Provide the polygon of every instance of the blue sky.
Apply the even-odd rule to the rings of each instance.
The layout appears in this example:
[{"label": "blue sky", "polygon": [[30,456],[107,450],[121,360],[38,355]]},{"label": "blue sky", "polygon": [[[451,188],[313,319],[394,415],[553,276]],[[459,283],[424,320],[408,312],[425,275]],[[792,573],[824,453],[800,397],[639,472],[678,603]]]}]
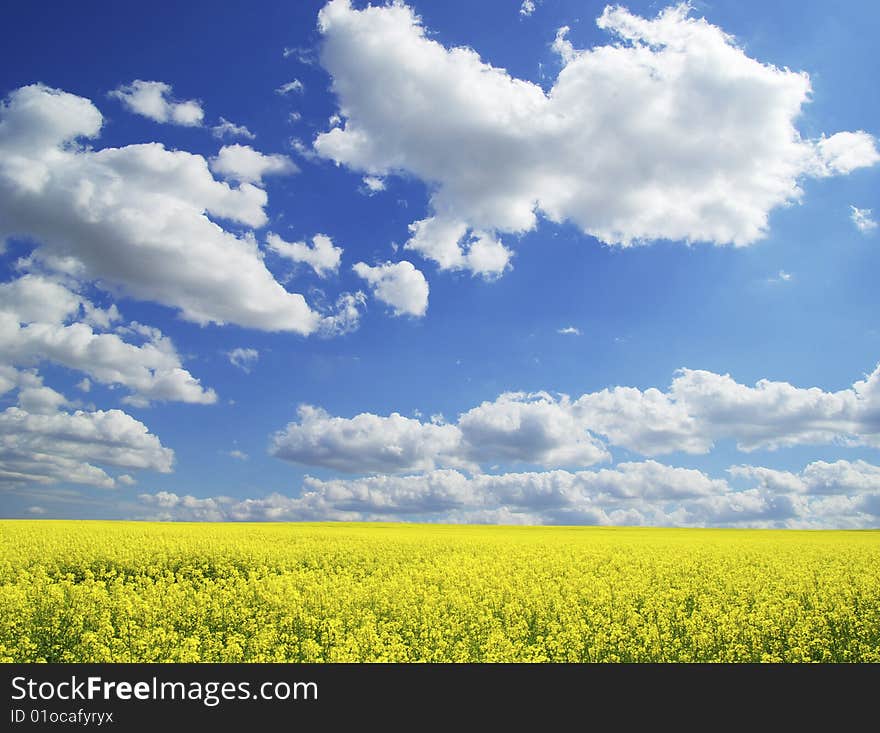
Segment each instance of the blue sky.
[{"label": "blue sky", "polygon": [[864,527],[880,522],[880,329],[876,322],[879,229],[876,4],[692,2],[690,8],[632,1],[624,8],[584,2],[418,2],[376,7],[334,2],[79,4],[41,12],[25,3],[12,9],[0,73],[0,274],[0,515],[7,517],[217,519],[366,519],[520,523]]}]

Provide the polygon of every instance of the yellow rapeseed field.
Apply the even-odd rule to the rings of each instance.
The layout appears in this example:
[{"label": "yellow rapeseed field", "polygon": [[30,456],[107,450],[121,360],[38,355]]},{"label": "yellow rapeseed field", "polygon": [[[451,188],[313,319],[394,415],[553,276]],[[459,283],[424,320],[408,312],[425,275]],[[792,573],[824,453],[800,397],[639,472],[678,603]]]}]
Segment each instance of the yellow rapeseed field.
[{"label": "yellow rapeseed field", "polygon": [[803,661],[880,662],[880,531],[770,531],[567,527],[563,528],[377,524],[179,524],[61,521],[0,521],[0,662],[96,662],[387,661],[488,662]]}]

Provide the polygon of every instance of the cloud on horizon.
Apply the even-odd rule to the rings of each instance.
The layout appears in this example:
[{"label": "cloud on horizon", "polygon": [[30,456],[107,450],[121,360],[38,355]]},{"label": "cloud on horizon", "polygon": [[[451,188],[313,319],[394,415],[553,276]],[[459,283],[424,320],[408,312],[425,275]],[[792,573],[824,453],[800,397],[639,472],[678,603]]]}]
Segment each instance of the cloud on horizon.
[{"label": "cloud on horizon", "polygon": [[560,471],[467,475],[452,469],[433,470],[425,474],[326,480],[305,477],[300,497],[272,494],[262,498],[197,497],[166,492],[138,496],[146,517],[163,520],[215,521],[426,521],[450,523],[507,523],[514,524],[774,527],[801,528],[874,526],[880,516],[880,468],[862,461],[814,462],[784,481],[767,479],[767,468],[739,466],[730,470],[735,477],[756,479],[755,486],[735,490],[726,479],[714,479],[699,471],[647,461],[618,464],[616,468],[576,472]]}]

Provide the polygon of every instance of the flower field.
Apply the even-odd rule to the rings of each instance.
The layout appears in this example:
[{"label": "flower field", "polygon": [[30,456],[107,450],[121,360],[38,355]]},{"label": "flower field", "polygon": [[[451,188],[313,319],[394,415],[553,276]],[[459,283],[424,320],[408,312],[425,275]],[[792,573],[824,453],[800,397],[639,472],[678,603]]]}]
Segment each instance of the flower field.
[{"label": "flower field", "polygon": [[505,527],[387,524],[168,524],[128,522],[0,521],[0,662],[90,662],[94,661],[311,662],[373,661],[480,662],[511,661],[548,662],[760,662],[880,662],[880,531],[778,531],[561,527]]}]

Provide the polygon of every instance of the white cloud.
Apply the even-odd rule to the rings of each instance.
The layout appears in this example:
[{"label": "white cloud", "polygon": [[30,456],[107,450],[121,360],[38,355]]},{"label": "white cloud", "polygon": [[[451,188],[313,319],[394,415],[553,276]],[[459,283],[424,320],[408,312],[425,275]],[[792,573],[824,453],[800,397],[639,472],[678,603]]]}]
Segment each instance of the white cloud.
[{"label": "white cloud", "polygon": [[361,313],[366,301],[366,297],[363,292],[358,291],[354,293],[343,293],[338,297],[333,310],[328,314],[322,317],[319,332],[323,336],[328,337],[344,335],[357,329]]},{"label": "white cloud", "polygon": [[227,120],[221,116],[219,123],[211,128],[213,136],[218,139],[222,139],[228,137],[238,137],[250,140],[254,140],[256,136],[245,125],[237,125]]},{"label": "white cloud", "polygon": [[861,460],[853,461],[839,460],[833,463],[818,461],[809,464],[799,473],[795,473],[748,465],[730,467],[728,471],[732,476],[753,481],[761,489],[781,494],[848,495],[870,493],[880,493],[880,467]]},{"label": "white cloud", "polygon": [[99,329],[108,329],[116,322],[123,319],[115,303],[106,308],[97,307],[86,299],[83,299],[81,304],[84,312],[84,316],[83,320],[89,325]]},{"label": "white cloud", "polygon": [[526,17],[531,16],[535,12],[536,8],[536,0],[523,0],[519,10],[519,15]]},{"label": "white cloud", "polygon": [[293,92],[294,93],[304,93],[304,85],[299,79],[295,79],[282,85],[276,89],[276,93],[283,96]]},{"label": "white cloud", "polygon": [[[468,475],[453,469],[439,469],[413,475],[323,480],[306,476],[299,496],[291,497],[275,493],[261,499],[201,498],[162,493],[139,497],[144,505],[159,512],[158,518],[254,521],[273,520],[414,520],[490,523],[783,527],[872,526],[880,510],[877,478],[851,486],[853,495],[805,495],[796,489],[779,490],[762,485],[736,491],[723,479],[714,479],[700,471],[647,461],[618,464],[615,468],[577,472],[559,471]],[[864,464],[860,469],[876,475],[880,468]]]},{"label": "white cloud", "polygon": [[314,161],[318,159],[318,157],[314,150],[300,139],[301,138],[293,137],[289,139],[289,144],[294,151],[302,158],[309,161]]},{"label": "white cloud", "polygon": [[805,493],[805,486],[801,477],[791,472],[772,469],[757,466],[741,465],[729,467],[728,473],[735,478],[741,478],[756,482],[759,487],[765,490],[781,494]]},{"label": "white cloud", "polygon": [[800,388],[785,382],[760,380],[752,387],[738,383],[729,376],[701,370],[678,370],[667,393],[653,388],[642,391],[634,388],[618,387],[584,395],[571,404],[582,424],[615,445],[649,455],[679,451],[701,453],[709,451],[717,439],[733,438],[741,450],[772,449],[801,444],[845,443],[880,446],[880,426],[874,416],[880,404],[880,371],[880,366],[863,381],[858,381],[851,388],[829,393],[818,388]]},{"label": "white cloud", "polygon": [[557,401],[545,394],[506,393],[493,403],[484,403],[461,415],[457,425],[433,420],[426,422],[393,413],[386,417],[366,412],[350,418],[332,416],[320,408],[304,405],[299,408],[299,418],[273,436],[271,453],[277,457],[305,465],[331,468],[349,473],[395,473],[426,470],[436,467],[465,467],[472,469],[481,464],[491,465],[503,461],[538,464],[545,466],[584,466],[606,460],[610,457],[603,445],[576,421],[567,397]]},{"label": "white cloud", "polygon": [[270,449],[271,454],[282,459],[307,465],[324,467],[351,473],[374,472],[399,472],[429,470],[439,463],[456,462],[452,455],[458,450],[461,438],[459,430],[454,426],[425,423],[393,413],[386,417],[363,413],[351,418],[333,417],[320,408],[303,405],[298,408],[298,421],[292,422],[273,436]]},{"label": "white cloud", "polygon": [[101,130],[102,116],[89,100],[38,84],[16,89],[0,107],[0,241],[12,235],[25,236],[40,243],[29,261],[82,278],[120,287],[126,294],[178,308],[184,318],[201,324],[226,322],[271,331],[292,331],[308,334],[321,329],[321,315],[310,308],[301,294],[287,292],[266,268],[252,233],[237,234],[220,226],[219,218],[258,228],[265,223],[266,192],[248,182],[233,187],[212,177],[205,158],[152,143],[94,150],[77,145],[78,138],[95,138]]},{"label": "white cloud", "polygon": [[287,242],[274,233],[267,233],[266,242],[269,249],[278,255],[291,261],[304,263],[310,266],[319,277],[324,278],[337,272],[341,261],[343,249],[334,245],[331,238],[322,234],[318,234],[313,237],[311,246],[304,242]]},{"label": "white cloud", "polygon": [[493,402],[485,402],[460,416],[458,424],[471,456],[480,463],[492,463],[503,460],[523,461],[548,466],[571,466],[590,465],[611,458],[601,442],[587,432],[584,425],[578,421],[568,398],[564,395],[557,399],[546,393],[504,393]]},{"label": "white cloud", "polygon": [[558,329],[557,328],[557,333],[563,335],[573,335],[578,336],[582,335],[580,330],[573,326],[568,326]]},{"label": "white cloud", "polygon": [[[462,413],[455,424],[434,425],[393,413],[388,418],[366,413],[351,418],[333,417],[317,407],[302,407],[299,419],[274,437],[273,455],[307,465],[317,465],[353,473],[416,471],[432,467],[490,466],[507,461],[541,465],[548,468],[588,466],[611,458],[608,447],[621,447],[648,457],[676,452],[707,453],[720,439],[734,439],[740,450],[771,449],[808,444],[841,444],[880,447],[880,367],[850,388],[834,392],[796,387],[786,382],[760,380],[753,387],[737,383],[732,377],[707,371],[679,369],[668,391],[617,386],[574,398],[546,393],[509,392]],[[434,427],[442,427],[443,441],[428,439],[437,435]]]},{"label": "white cloud", "polygon": [[248,454],[242,451],[237,449],[232,450],[227,453],[231,457],[237,460],[244,461],[249,459]]},{"label": "white cloud", "polygon": [[579,455],[587,464],[608,458],[602,443],[596,436],[602,436],[611,446],[621,446],[648,456],[677,451],[702,453],[711,449],[712,439],[705,432],[707,428],[689,413],[686,405],[678,403],[668,395],[654,388],[643,391],[634,388],[616,387],[598,392],[585,394],[575,401],[565,395],[554,397],[547,393],[503,393],[492,402],[485,402],[460,417],[460,424],[470,424],[474,428],[471,442],[475,445],[490,446],[496,441],[507,442],[511,450],[516,446],[536,462],[549,467],[558,457]]},{"label": "white cloud", "polygon": [[577,58],[577,53],[572,43],[566,38],[571,28],[568,26],[562,26],[557,31],[553,42],[551,45],[552,50],[557,54],[566,65],[573,61]]},{"label": "white cloud", "polygon": [[145,81],[137,79],[128,85],[124,85],[111,92],[109,96],[119,99],[133,112],[161,123],[169,123],[186,126],[200,126],[204,117],[204,113],[200,103],[196,100],[178,101],[172,98],[172,87],[167,83],[156,81]]},{"label": "white cloud", "polygon": [[319,497],[302,500],[274,493],[262,498],[236,499],[224,496],[200,498],[190,495],[180,495],[170,492],[162,491],[154,494],[142,494],[137,497],[148,513],[140,518],[164,521],[256,521],[327,520],[354,521],[359,518],[358,513],[333,510],[326,506]]},{"label": "white cloud", "polygon": [[[747,245],[765,236],[772,209],[801,199],[801,177],[846,173],[879,160],[874,138],[864,132],[840,133],[814,141],[803,139],[794,125],[810,95],[809,76],[750,59],[731,37],[705,20],[690,18],[686,4],[669,8],[653,19],[641,18],[620,7],[607,7],[597,22],[615,43],[584,50],[575,49],[562,32],[554,45],[564,65],[549,92],[487,64],[468,48],[446,48],[430,38],[414,11],[400,3],[354,10],[348,0],[331,0],[319,13],[323,64],[330,74],[344,123],[318,135],[313,145],[319,154],[372,177],[403,173],[422,179],[431,189],[431,215],[414,224],[407,247],[438,263],[440,269],[467,269],[496,276],[505,270],[511,256],[496,234],[531,231],[540,215],[556,222],[569,221],[604,242],[624,245],[664,239]],[[473,241],[482,243],[476,256]]]},{"label": "white cloud", "polygon": [[48,387],[42,386],[27,386],[20,389],[18,397],[18,404],[21,409],[29,413],[45,415],[54,413],[69,404],[66,398],[58,392]]},{"label": "white cloud", "polygon": [[819,161],[819,175],[827,176],[839,174],[847,174],[859,168],[873,165],[880,161],[880,153],[877,149],[875,137],[863,131],[837,133],[828,138],[823,137],[816,145]]},{"label": "white cloud", "polygon": [[161,520],[177,519],[191,521],[223,521],[229,518],[224,510],[225,506],[232,504],[233,500],[226,497],[215,497],[204,499],[199,499],[190,495],[180,496],[170,492],[161,491],[155,494],[142,494],[137,498],[144,504],[159,511],[155,518]]},{"label": "white cloud", "polygon": [[[67,412],[62,410],[67,401],[62,395],[44,386],[41,379],[32,373],[22,372],[18,374],[18,404],[0,412],[0,486],[14,486],[22,484],[68,482],[111,488],[117,485],[117,481],[99,466],[110,466],[131,469],[148,469],[166,473],[171,471],[174,455],[172,450],[161,445],[157,437],[149,433],[146,426],[120,410]],[[127,484],[129,478],[118,480]]]},{"label": "white cloud", "polygon": [[424,317],[428,306],[429,286],[422,272],[417,269],[408,260],[394,263],[388,262],[371,267],[362,261],[357,263],[352,267],[356,274],[368,282],[371,287],[374,297],[392,307],[395,316],[409,315],[416,317]]},{"label": "white cloud", "polygon": [[228,352],[227,356],[231,364],[247,373],[250,371],[259,359],[259,352],[255,349],[238,347]]},{"label": "white cloud", "polygon": [[16,280],[0,283],[0,311],[13,315],[19,323],[45,322],[52,323],[60,323],[79,312],[84,299],[56,281],[33,274],[26,274]]},{"label": "white cloud", "polygon": [[873,218],[872,210],[867,208],[861,209],[851,205],[850,207],[851,213],[850,217],[852,222],[860,232],[867,233],[877,228],[878,224]]},{"label": "white cloud", "polygon": [[[0,283],[0,351],[2,362],[10,365],[25,366],[50,361],[84,372],[99,383],[126,386],[134,392],[124,401],[142,405],[152,400],[171,400],[207,404],[216,401],[214,390],[206,389],[185,369],[171,341],[156,329],[123,327],[117,329],[118,333],[99,333],[88,323],[76,320],[82,313],[87,317],[104,311],[57,282],[31,274],[10,282]],[[123,340],[119,334],[138,332],[146,337],[144,343],[136,345]],[[96,327],[110,327],[109,317]]]},{"label": "white cloud", "polygon": [[367,175],[362,178],[363,183],[366,190],[370,195],[386,190],[386,184],[383,178],[378,176],[373,176]]},{"label": "white cloud", "polygon": [[509,267],[513,253],[496,238],[484,232],[473,232],[468,235],[468,226],[463,222],[437,216],[410,223],[409,229],[412,236],[405,245],[406,249],[412,250],[437,263],[441,270],[468,270],[487,279],[499,277]]},{"label": "white cloud", "polygon": [[374,514],[423,514],[463,507],[477,507],[483,505],[484,500],[476,486],[463,474],[454,470],[446,469],[413,476],[374,476],[351,480],[334,479],[327,482],[307,476],[303,483],[305,503],[316,507],[323,505],[332,510]]},{"label": "white cloud", "polygon": [[263,177],[270,175],[287,175],[295,173],[299,170],[290,158],[279,154],[267,155],[253,149],[248,145],[234,144],[222,147],[217,156],[210,161],[211,170],[228,180],[233,180],[261,185]]},{"label": "white cloud", "polygon": [[284,58],[288,58],[292,56],[300,63],[307,65],[312,65],[316,63],[314,56],[313,48],[284,47],[282,54]]},{"label": "white cloud", "polygon": [[0,362],[0,395],[4,395],[13,389],[18,385],[20,377],[19,371],[11,366]]}]

